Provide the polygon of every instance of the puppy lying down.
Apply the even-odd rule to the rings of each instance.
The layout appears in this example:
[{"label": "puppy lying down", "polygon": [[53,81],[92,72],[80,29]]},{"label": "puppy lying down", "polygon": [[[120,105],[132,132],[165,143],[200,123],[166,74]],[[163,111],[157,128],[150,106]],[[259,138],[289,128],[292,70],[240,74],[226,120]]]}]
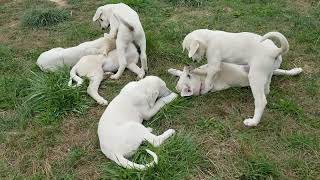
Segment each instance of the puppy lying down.
[{"label": "puppy lying down", "polygon": [[[83,82],[82,76],[86,76],[90,81],[89,85],[87,89],[87,93],[101,105],[107,105],[108,101],[106,100],[98,94],[98,89],[100,84],[103,79],[104,73],[108,74],[112,74],[113,72],[117,72],[119,65],[119,61],[116,49],[113,49],[107,56],[103,55],[90,55],[82,57],[76,65],[71,69],[70,74],[70,79],[68,85],[72,87],[72,80],[76,81],[77,85],[75,86],[80,86]],[[139,79],[143,78],[145,74],[144,70],[143,70],[136,65],[139,59],[139,54],[134,44],[130,43],[127,48],[125,53],[127,64],[127,68],[133,72],[137,74]]]},{"label": "puppy lying down", "polygon": [[[231,87],[241,87],[250,86],[248,75],[249,71],[249,66],[232,64],[228,63],[221,63],[221,70],[216,74],[214,78],[211,79],[211,91],[218,91],[230,88]],[[181,93],[181,96],[185,96],[200,95],[202,90],[203,90],[207,74],[207,65],[204,65],[192,71],[188,67],[184,67],[184,70],[182,71],[174,69],[169,69],[168,71],[169,73],[179,77],[179,79],[176,87],[177,91]],[[287,70],[277,69],[273,71],[273,75],[285,75],[292,76],[300,74],[303,70],[300,68],[293,68],[295,69]],[[254,125],[248,125],[245,120],[244,123],[247,126],[256,126]]]},{"label": "puppy lying down", "polygon": [[59,68],[64,66],[64,65],[72,67],[73,66],[84,56],[89,55],[102,54],[102,53],[106,54],[110,51],[114,49],[115,49],[115,39],[106,33],[103,35],[105,36],[100,38],[93,41],[90,41],[82,43],[77,46],[68,48],[60,48],[62,47],[54,48],[52,49],[42,53],[37,60],[36,64],[39,66],[42,71],[55,71]]},{"label": "puppy lying down", "polygon": [[177,96],[177,94],[171,92],[166,86],[165,82],[156,76],[148,76],[141,80],[128,83],[110,103],[100,119],[98,127],[98,135],[102,152],[110,159],[119,165],[125,168],[132,169],[143,170],[149,167],[151,167],[158,163],[158,158],[156,154],[150,150],[146,150],[154,159],[152,162],[145,165],[137,164],[127,159],[129,157],[135,152],[143,141],[147,141],[156,147],[160,146],[164,141],[175,133],[174,129],[170,129],[158,136],[151,133],[152,129],[142,125],[142,120],[148,120],[154,116],[164,105],[174,100]]}]

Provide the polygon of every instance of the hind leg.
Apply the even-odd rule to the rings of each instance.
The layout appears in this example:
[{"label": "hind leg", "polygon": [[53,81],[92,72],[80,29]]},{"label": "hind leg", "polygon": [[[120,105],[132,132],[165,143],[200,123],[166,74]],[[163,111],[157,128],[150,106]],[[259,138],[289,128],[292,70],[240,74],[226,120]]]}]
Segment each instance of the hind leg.
[{"label": "hind leg", "polygon": [[251,89],[254,99],[255,108],[254,112],[254,116],[255,117],[244,120],[244,123],[245,125],[250,127],[255,126],[259,123],[266,105],[267,103],[266,97],[264,91],[265,83],[266,85],[268,78],[268,74],[262,72],[264,71],[253,67],[250,67],[249,75],[248,76]]},{"label": "hind leg", "polygon": [[272,78],[273,73],[270,73],[267,79],[267,81],[264,87],[264,91],[265,95],[268,95],[270,92],[270,86]]},{"label": "hind leg", "polygon": [[87,89],[87,93],[100,104],[103,105],[107,105],[108,103],[108,101],[106,100],[98,94],[98,89],[102,80],[103,80],[103,70],[101,73],[97,74],[94,76],[88,77],[90,78],[90,82],[88,87]]},{"label": "hind leg", "polygon": [[143,38],[140,39],[136,41],[137,44],[140,48],[141,54],[140,52],[140,57],[142,69],[145,69],[143,70],[148,71],[147,61],[146,48],[146,40],[144,35]]},{"label": "hind leg", "polygon": [[143,70],[136,65],[135,63],[132,63],[128,65],[127,68],[134,73],[137,74],[139,79],[142,79],[143,78],[145,74],[144,70]]},{"label": "hind leg", "polygon": [[149,132],[146,132],[144,137],[146,141],[147,141],[153,145],[154,147],[158,147],[167,139],[172,136],[175,132],[175,130],[173,129],[169,129],[162,134],[158,136],[155,135],[148,131]]}]

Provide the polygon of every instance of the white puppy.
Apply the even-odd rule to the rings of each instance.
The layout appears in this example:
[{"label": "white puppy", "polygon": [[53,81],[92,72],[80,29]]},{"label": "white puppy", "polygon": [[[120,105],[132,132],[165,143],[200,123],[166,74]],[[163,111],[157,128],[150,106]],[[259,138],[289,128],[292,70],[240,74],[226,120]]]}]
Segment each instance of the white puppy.
[{"label": "white puppy", "polygon": [[120,65],[117,73],[111,76],[112,79],[118,79],[123,72],[126,66],[125,54],[125,50],[130,42],[135,43],[139,48],[141,52],[140,57],[142,67],[146,72],[147,70],[146,41],[145,34],[138,15],[134,10],[125,4],[121,3],[117,4],[109,4],[102,6],[97,9],[92,21],[98,21],[103,30],[110,26],[110,35],[116,37],[117,37],[116,43],[116,47],[118,52],[119,61]]},{"label": "white puppy", "polygon": [[158,162],[158,157],[154,152],[147,150],[148,153],[153,157],[154,161],[145,165],[137,164],[125,158],[133,155],[143,141],[147,141],[156,147],[161,145],[164,141],[176,132],[172,129],[166,131],[161,135],[157,136],[151,133],[152,129],[151,128],[147,128],[141,124],[143,120],[148,120],[154,116],[164,105],[169,103],[177,97],[177,94],[171,92],[166,86],[165,82],[156,76],[148,76],[141,80],[128,83],[114,99],[110,103],[100,119],[98,127],[98,133],[101,149],[104,154],[119,165],[126,168],[133,169],[143,170],[149,167],[151,167]]},{"label": "white puppy", "polygon": [[[71,69],[70,74],[69,86],[72,86],[72,81],[75,80],[78,84],[75,86],[79,86],[83,83],[83,79],[79,78],[82,76],[86,76],[90,81],[89,85],[87,89],[87,93],[101,105],[106,105],[109,103],[105,99],[98,94],[98,89],[100,84],[103,79],[104,72],[111,74],[117,71],[119,67],[119,59],[116,50],[112,50],[107,56],[103,55],[90,55],[82,57],[75,66]],[[139,59],[139,55],[136,48],[131,42],[125,52],[127,63],[127,68],[138,75],[138,78],[144,78],[145,72],[136,65]]]},{"label": "white puppy", "polygon": [[[187,49],[189,53],[189,57],[192,57],[192,59],[200,61],[204,55],[208,59],[207,75],[203,89],[200,94],[204,94],[212,89],[212,85],[211,80],[221,68],[221,62],[226,62],[245,65],[249,65],[250,69],[248,76],[249,82],[255,101],[255,110],[254,117],[245,120],[244,123],[248,126],[256,126],[260,120],[265,107],[267,103],[266,96],[269,93],[270,89],[271,78],[274,70],[279,68],[282,61],[281,55],[287,52],[289,48],[287,40],[281,33],[275,32],[270,32],[263,36],[252,33],[245,32],[239,33],[231,33],[220,31],[213,31],[205,29],[199,29],[201,30],[196,30],[188,34],[183,41],[183,49]],[[280,41],[281,47],[279,48],[270,40],[267,38],[275,38]]]},{"label": "white puppy", "polygon": [[[220,70],[211,81],[212,92],[219,91],[233,87],[245,87],[250,85],[248,75],[249,70],[249,66],[245,65],[239,65],[227,63],[221,63],[221,68]],[[179,77],[176,87],[176,91],[180,92],[181,96],[189,96],[196,95],[194,96],[200,95],[201,91],[204,87],[208,65],[204,65],[193,71],[187,66],[184,67],[183,71],[178,70],[174,69],[169,69],[168,72],[173,75]],[[285,75],[292,76],[300,74],[303,70],[300,68],[293,68],[295,69],[287,70],[277,69],[273,71],[273,75]],[[202,71],[202,74],[198,73]]]},{"label": "white puppy", "polygon": [[115,39],[107,34],[106,32],[104,35],[105,36],[100,38],[93,41],[84,42],[77,46],[68,48],[60,48],[62,47],[52,49],[48,51],[42,53],[39,57],[36,63],[40,68],[43,71],[55,71],[59,68],[64,66],[64,65],[72,67],[73,66],[79,61],[81,57],[88,55],[102,54],[102,53],[106,54],[110,51],[114,49],[115,49]]}]

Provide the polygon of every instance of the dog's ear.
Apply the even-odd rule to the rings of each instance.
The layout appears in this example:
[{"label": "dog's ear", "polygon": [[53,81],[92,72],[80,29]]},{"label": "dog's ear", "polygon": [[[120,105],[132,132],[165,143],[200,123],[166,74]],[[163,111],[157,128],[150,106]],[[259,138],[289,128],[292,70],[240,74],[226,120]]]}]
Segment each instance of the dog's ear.
[{"label": "dog's ear", "polygon": [[101,16],[103,12],[103,7],[99,7],[96,11],[95,16],[94,14],[93,20],[94,22],[98,20]]},{"label": "dog's ear", "polygon": [[173,75],[179,77],[181,76],[183,72],[179,70],[171,68],[169,70],[168,68],[168,73]]},{"label": "dog's ear", "polygon": [[188,56],[190,58],[194,55],[200,46],[200,45],[199,41],[195,40],[192,40],[191,44],[190,42],[190,48]]},{"label": "dog's ear", "polygon": [[191,96],[193,95],[193,91],[189,86],[185,85],[184,86],[180,94],[182,97],[186,97]]}]

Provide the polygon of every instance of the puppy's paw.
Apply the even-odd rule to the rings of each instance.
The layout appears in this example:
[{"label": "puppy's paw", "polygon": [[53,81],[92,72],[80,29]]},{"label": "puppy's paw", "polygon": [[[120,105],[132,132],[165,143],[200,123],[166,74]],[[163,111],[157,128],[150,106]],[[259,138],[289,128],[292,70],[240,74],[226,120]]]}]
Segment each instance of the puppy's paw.
[{"label": "puppy's paw", "polygon": [[112,75],[111,74],[110,79],[116,80],[120,78],[120,76],[116,74]]},{"label": "puppy's paw", "polygon": [[249,127],[253,127],[257,126],[259,122],[255,120],[251,119],[253,118],[247,118],[249,119],[245,119],[243,122],[245,126]]},{"label": "puppy's paw", "polygon": [[303,69],[301,68],[294,68],[289,71],[293,74],[291,75],[297,75],[301,73],[302,71],[303,73]]},{"label": "puppy's paw", "polygon": [[171,94],[167,96],[162,98],[162,99],[165,103],[166,104],[170,103],[172,101],[178,97],[179,96],[175,93],[171,93]]},{"label": "puppy's paw", "polygon": [[145,71],[143,70],[139,75],[138,73],[138,77],[136,78],[141,79],[145,76]]},{"label": "puppy's paw", "polygon": [[175,130],[173,129],[169,129],[163,133],[163,135],[165,139],[169,137],[170,137],[175,134]]},{"label": "puppy's paw", "polygon": [[97,103],[104,106],[108,105],[108,101],[104,99],[99,99],[101,100],[97,100]]}]

